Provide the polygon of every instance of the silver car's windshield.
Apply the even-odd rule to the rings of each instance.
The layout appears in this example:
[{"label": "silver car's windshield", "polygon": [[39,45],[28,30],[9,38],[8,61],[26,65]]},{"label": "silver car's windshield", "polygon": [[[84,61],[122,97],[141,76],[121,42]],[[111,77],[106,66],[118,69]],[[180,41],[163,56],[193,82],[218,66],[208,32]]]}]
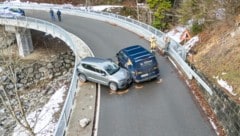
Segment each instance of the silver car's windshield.
[{"label": "silver car's windshield", "polygon": [[113,63],[106,63],[106,66],[105,64],[104,68],[108,73],[109,74],[111,75],[117,72],[119,69],[120,68],[117,64]]}]

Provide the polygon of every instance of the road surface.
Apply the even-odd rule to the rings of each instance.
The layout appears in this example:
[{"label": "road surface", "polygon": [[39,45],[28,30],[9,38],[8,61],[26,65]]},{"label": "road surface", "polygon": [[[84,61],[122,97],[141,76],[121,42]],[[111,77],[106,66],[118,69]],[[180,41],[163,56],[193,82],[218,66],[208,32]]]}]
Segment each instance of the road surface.
[{"label": "road surface", "polygon": [[[162,79],[161,83],[157,80],[152,81],[137,85],[133,84],[125,93],[120,95],[116,94],[109,94],[109,88],[104,86],[101,87],[101,99],[98,132],[98,136],[215,136],[216,134],[209,123],[208,120],[198,108],[198,105],[194,102],[189,89],[179,76],[175,68],[166,57],[158,56],[158,60]],[[99,57],[112,58],[116,60],[115,54],[122,48],[130,45],[139,44],[148,47],[149,42],[134,33],[117,26],[107,23],[85,18],[67,15],[62,14],[62,22],[53,22],[79,37],[91,48],[95,55]],[[26,12],[27,16],[33,16],[51,22],[50,17],[48,12]]]}]

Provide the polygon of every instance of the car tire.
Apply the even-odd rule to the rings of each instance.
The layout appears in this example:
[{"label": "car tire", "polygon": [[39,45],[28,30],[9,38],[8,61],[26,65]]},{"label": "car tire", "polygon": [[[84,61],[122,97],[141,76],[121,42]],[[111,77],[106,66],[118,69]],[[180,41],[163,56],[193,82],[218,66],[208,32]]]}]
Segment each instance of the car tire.
[{"label": "car tire", "polygon": [[109,88],[114,91],[116,91],[118,88],[116,83],[112,82],[109,84]]},{"label": "car tire", "polygon": [[80,82],[84,83],[84,82],[88,81],[87,80],[85,75],[80,73],[79,76],[79,78]]}]

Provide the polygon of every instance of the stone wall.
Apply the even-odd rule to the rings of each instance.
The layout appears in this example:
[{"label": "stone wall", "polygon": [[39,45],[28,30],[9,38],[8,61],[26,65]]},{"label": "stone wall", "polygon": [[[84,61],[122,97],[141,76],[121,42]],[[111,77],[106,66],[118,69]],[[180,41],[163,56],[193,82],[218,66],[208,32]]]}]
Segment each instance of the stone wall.
[{"label": "stone wall", "polygon": [[[233,99],[230,94],[229,94],[224,90],[213,85],[214,86],[211,86],[213,93],[211,96],[207,91],[202,90],[204,94],[206,99],[212,108],[217,117],[219,121],[222,125],[224,127],[225,131],[228,136],[240,136],[240,105],[238,101]],[[202,79],[203,79],[210,84],[211,84],[209,80],[207,80],[202,74]]]},{"label": "stone wall", "polygon": [[[27,114],[33,111],[38,108],[41,108],[48,100],[56,90],[64,85],[69,86],[71,79],[73,71],[72,72],[75,62],[75,57],[73,51],[67,50],[61,50],[62,53],[57,53],[61,51],[59,49],[55,55],[51,54],[48,60],[42,59],[41,58],[33,63],[25,62],[21,60],[21,67],[19,64],[15,67],[17,79],[17,87],[21,95],[20,97],[23,107]],[[13,130],[16,125],[16,121],[11,117],[9,112],[3,105],[2,101],[0,99],[0,135],[6,136],[11,134]],[[14,85],[7,74],[8,68],[4,67],[3,63],[7,63],[1,61],[2,59],[0,55],[0,83],[0,87],[4,87],[9,97],[11,102],[14,106],[18,104],[15,98]],[[4,27],[0,27],[0,39],[1,41],[0,46],[0,50],[4,50],[9,47],[16,44],[16,37],[14,33],[10,33],[5,31]],[[48,43],[50,44],[55,41],[52,38],[52,41],[48,39]],[[56,45],[60,48],[67,45],[60,46],[60,42]],[[54,48],[48,48],[49,50],[51,49],[55,52]],[[37,35],[39,39],[41,36]],[[4,93],[1,90],[0,93]],[[50,45],[54,47],[56,46]],[[58,118],[56,114],[56,118]]]},{"label": "stone wall", "polygon": [[[47,62],[40,62],[40,61],[26,66],[19,70],[16,75],[17,75],[17,86],[19,89],[20,90],[25,88],[23,87],[26,87],[41,80],[48,79],[50,79],[63,75],[63,73],[74,67],[74,63],[75,59],[73,52],[64,52],[66,53],[62,53],[53,60],[55,61]],[[1,77],[0,78],[0,83],[1,81],[4,85],[4,87],[7,91],[11,92],[14,88],[14,85],[8,77],[3,73]],[[6,71],[7,69],[2,67],[3,71]]]},{"label": "stone wall", "polygon": [[[72,75],[72,71],[75,63],[75,58],[74,53],[69,51],[70,52],[61,53],[60,55],[53,57],[53,60],[48,62],[41,62],[39,61],[35,63],[26,65],[25,67],[21,68],[17,74],[18,81],[17,86],[20,90],[20,93],[22,93],[21,97],[24,108],[27,114],[31,112],[35,109],[43,106],[48,100],[58,87],[68,84],[70,84]],[[10,135],[16,125],[16,121],[14,121],[7,109],[3,107],[1,100],[0,102],[0,134],[5,135]],[[8,78],[5,74],[5,72],[0,72],[0,82],[4,84],[4,87],[10,97],[15,95],[14,90],[14,85]],[[41,81],[46,82],[43,88],[38,86]],[[14,105],[17,105],[17,101],[15,99],[11,99],[11,103]],[[33,89],[25,89],[29,87]]]}]

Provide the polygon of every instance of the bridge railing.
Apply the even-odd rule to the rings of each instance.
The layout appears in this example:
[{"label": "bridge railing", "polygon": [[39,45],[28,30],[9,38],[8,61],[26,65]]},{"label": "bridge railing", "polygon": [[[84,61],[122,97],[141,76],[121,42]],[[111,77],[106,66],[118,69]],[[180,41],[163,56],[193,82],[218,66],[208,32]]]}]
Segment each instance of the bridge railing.
[{"label": "bridge railing", "polygon": [[[92,56],[94,55],[84,42],[79,39],[78,38],[79,41],[78,47],[74,41],[73,43],[73,38],[70,33],[66,31],[60,27],[49,22],[33,18],[25,17],[16,17],[14,18],[0,18],[0,25],[4,25],[27,28],[28,29],[32,29],[40,31],[45,32],[52,35],[53,37],[57,37],[64,41],[67,45],[71,48],[75,55],[75,63],[73,71],[73,73],[70,86],[68,92],[61,114],[59,118],[58,124],[55,130],[55,136],[57,136],[64,135],[65,129],[67,125],[68,120],[70,116],[71,111],[73,102],[74,102],[74,96],[77,89],[77,77],[76,68],[78,63],[81,58],[87,56],[85,55]],[[85,53],[80,53],[82,52],[78,50],[79,46],[82,46],[81,49],[89,49],[87,55],[85,51]]]}]

